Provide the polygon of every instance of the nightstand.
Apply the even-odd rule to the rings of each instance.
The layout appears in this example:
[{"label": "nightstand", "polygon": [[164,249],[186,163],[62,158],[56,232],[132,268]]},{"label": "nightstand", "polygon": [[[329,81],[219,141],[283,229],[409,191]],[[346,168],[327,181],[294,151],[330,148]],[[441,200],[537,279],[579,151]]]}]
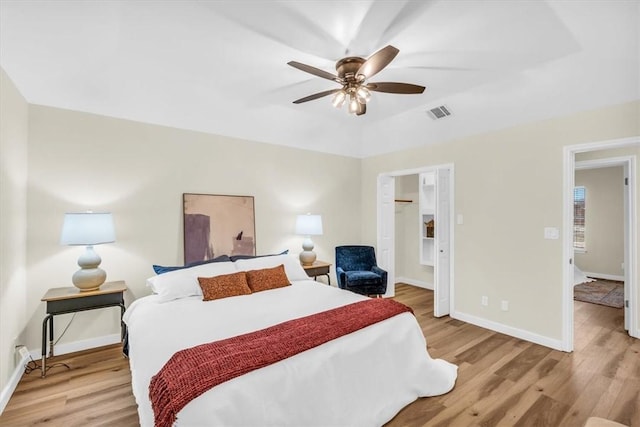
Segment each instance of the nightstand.
[{"label": "nightstand", "polygon": [[125,337],[126,325],[122,322],[122,318],[125,311],[124,298],[124,293],[127,289],[125,281],[105,282],[98,290],[81,292],[77,287],[65,287],[49,289],[46,294],[40,300],[46,302],[46,311],[47,315],[43,321],[42,332],[42,351],[41,376],[45,378],[46,372],[46,351],[47,325],[49,336],[49,357],[53,356],[53,336],[54,334],[53,315],[73,313],[82,311],[112,307],[120,307],[121,311],[121,337]]},{"label": "nightstand", "polygon": [[302,265],[303,268],[308,276],[314,278],[314,280],[317,280],[317,276],[326,276],[328,280],[328,285],[332,285],[331,284],[329,273],[331,264],[323,261],[316,260],[313,264],[309,265]]}]

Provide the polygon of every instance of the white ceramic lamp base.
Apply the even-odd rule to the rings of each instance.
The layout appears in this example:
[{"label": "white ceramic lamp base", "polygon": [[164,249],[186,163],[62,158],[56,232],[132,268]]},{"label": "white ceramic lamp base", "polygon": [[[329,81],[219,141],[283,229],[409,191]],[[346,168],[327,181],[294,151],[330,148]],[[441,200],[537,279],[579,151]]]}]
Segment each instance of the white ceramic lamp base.
[{"label": "white ceramic lamp base", "polygon": [[100,256],[94,251],[92,246],[87,246],[85,252],[78,258],[78,265],[82,268],[72,275],[72,283],[82,291],[86,291],[97,290],[106,281],[106,272],[98,267],[101,262]]},{"label": "white ceramic lamp base", "polygon": [[312,265],[316,259],[316,255],[313,251],[314,245],[309,235],[304,240],[302,245],[303,249],[299,256],[300,262],[304,265]]}]

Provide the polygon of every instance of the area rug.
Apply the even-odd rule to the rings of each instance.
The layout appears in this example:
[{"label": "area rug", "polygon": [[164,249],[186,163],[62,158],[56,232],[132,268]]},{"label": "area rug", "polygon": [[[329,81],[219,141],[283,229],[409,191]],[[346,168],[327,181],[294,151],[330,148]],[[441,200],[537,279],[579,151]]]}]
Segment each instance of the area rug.
[{"label": "area rug", "polygon": [[624,300],[624,286],[623,282],[597,279],[597,281],[579,284],[574,287],[574,300],[603,305],[616,308],[623,308]]}]

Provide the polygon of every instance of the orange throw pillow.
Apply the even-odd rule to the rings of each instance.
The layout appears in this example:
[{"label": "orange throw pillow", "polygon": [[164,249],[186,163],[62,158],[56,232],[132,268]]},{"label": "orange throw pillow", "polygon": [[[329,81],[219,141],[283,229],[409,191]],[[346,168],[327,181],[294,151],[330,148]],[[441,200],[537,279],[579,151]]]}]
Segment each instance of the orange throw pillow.
[{"label": "orange throw pillow", "polygon": [[216,276],[208,278],[198,277],[198,281],[203,293],[203,301],[207,301],[234,296],[251,294],[251,290],[247,283],[245,272],[239,272],[230,274]]},{"label": "orange throw pillow", "polygon": [[252,292],[256,292],[289,286],[290,282],[285,272],[284,265],[282,264],[276,267],[257,270],[246,271],[248,285]]}]

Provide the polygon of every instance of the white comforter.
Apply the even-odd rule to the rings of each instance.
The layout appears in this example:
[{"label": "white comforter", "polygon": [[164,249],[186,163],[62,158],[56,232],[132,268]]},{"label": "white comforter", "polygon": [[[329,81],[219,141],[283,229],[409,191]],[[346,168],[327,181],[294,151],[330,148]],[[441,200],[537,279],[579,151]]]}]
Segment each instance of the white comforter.
[{"label": "white comforter", "polygon": [[[221,384],[195,399],[178,414],[176,426],[380,426],[392,418],[402,408],[419,397],[446,393],[454,386],[458,367],[445,361],[430,359],[421,329],[412,314],[404,313],[269,366]],[[129,329],[129,350],[133,392],[139,407],[141,426],[152,426],[154,418],[148,394],[150,380],[176,351],[203,343],[230,337],[361,300],[365,297],[312,281],[295,281],[292,286],[246,295],[205,302],[198,296],[160,303],[155,295],[136,300],[125,313],[125,321]]]}]

